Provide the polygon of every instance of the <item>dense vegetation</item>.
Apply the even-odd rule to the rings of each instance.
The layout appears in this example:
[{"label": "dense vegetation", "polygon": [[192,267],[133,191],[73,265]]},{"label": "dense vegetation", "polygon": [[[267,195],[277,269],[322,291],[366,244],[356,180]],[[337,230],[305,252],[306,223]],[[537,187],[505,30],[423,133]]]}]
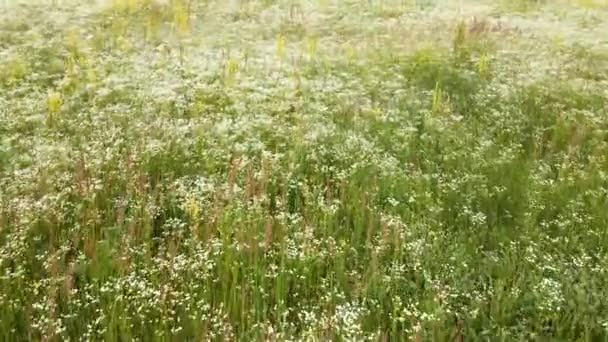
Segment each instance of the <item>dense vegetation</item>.
[{"label": "dense vegetation", "polygon": [[608,340],[608,39],[608,9],[604,0],[533,1],[369,0],[112,1],[107,3],[52,1],[15,4],[13,0],[0,4],[0,332],[2,340],[106,340],[110,341],[255,340],[412,340],[416,341],[513,340]]}]

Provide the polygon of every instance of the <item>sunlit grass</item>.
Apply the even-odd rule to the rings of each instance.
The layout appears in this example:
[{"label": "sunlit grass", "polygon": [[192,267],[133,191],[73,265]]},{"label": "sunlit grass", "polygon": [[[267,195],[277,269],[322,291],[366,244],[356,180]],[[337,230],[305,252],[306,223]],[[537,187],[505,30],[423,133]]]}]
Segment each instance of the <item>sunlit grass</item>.
[{"label": "sunlit grass", "polygon": [[3,340],[153,340],[302,340],[321,341],[606,340],[607,333],[608,193],[608,48],[601,39],[608,17],[600,1],[345,1],[251,0],[247,1],[112,0],[93,3],[60,1],[7,6],[0,11],[0,334]]}]

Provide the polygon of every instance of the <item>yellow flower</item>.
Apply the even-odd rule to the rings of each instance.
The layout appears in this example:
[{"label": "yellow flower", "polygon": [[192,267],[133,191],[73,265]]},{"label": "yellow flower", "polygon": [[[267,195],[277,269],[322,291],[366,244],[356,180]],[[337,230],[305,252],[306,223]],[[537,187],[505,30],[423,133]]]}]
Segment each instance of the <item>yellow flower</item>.
[{"label": "yellow flower", "polygon": [[186,8],[177,1],[173,8],[174,22],[176,31],[180,36],[184,36],[188,33],[190,28],[189,25],[189,15]]},{"label": "yellow flower", "polygon": [[480,56],[480,57],[477,64],[477,67],[479,75],[483,78],[488,78],[490,75],[490,62],[489,58],[487,54],[484,54]]},{"label": "yellow flower", "polygon": [[61,94],[57,92],[51,91],[49,91],[48,94],[47,98],[47,102],[48,110],[49,114],[55,114],[59,112],[61,108],[62,102]]},{"label": "yellow flower", "polygon": [[278,57],[282,59],[285,55],[285,51],[286,41],[285,37],[283,34],[279,34],[276,39],[276,52]]},{"label": "yellow flower", "polygon": [[309,36],[311,37],[307,37],[306,42],[307,47],[306,45],[308,55],[312,57],[316,55],[317,51],[317,49],[318,37],[314,36]]},{"label": "yellow flower", "polygon": [[191,220],[198,221],[201,210],[199,205],[195,198],[192,196],[188,196],[185,203],[185,209],[186,213]]}]

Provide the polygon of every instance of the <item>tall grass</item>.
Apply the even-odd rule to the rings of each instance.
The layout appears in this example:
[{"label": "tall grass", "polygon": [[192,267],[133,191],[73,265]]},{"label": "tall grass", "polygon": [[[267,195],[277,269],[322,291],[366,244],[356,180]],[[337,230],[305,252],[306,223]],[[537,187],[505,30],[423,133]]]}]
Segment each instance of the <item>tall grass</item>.
[{"label": "tall grass", "polygon": [[[602,29],[568,32],[558,45],[552,38],[563,26],[576,27],[582,16],[607,17],[602,9],[535,2],[535,6],[572,11],[550,32],[533,31],[541,13],[516,10],[517,19],[471,19],[459,13],[481,8],[475,3],[325,1],[250,1],[233,4],[217,1],[145,1],[11,6],[0,15],[0,165],[0,332],[2,340],[142,340],[146,341],[193,340],[457,340],[603,340],[607,339],[608,153],[607,77],[606,46],[586,39]],[[510,23],[528,23],[525,31]]]}]

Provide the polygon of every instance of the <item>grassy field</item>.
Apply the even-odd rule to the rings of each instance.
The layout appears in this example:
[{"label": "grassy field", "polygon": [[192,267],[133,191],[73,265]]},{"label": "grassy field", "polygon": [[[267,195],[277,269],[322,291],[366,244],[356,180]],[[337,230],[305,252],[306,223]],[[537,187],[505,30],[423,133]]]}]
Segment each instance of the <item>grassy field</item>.
[{"label": "grassy field", "polygon": [[603,0],[408,0],[135,0],[96,1],[0,1],[0,340],[5,341],[39,340],[176,341],[406,341],[608,341],[608,2]]}]

